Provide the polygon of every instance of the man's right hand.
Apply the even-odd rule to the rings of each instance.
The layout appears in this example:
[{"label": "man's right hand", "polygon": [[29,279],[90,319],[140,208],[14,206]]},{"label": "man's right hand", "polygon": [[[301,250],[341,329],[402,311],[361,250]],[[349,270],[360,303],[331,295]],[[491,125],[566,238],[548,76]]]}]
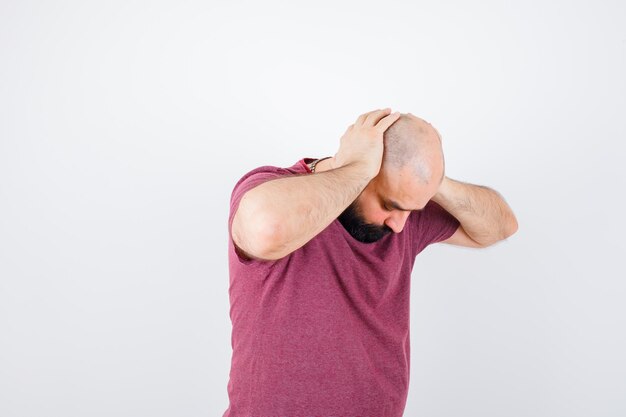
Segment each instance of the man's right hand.
[{"label": "man's right hand", "polygon": [[399,112],[392,113],[390,108],[376,110],[360,115],[354,124],[350,125],[340,140],[340,147],[334,158],[333,169],[349,165],[355,165],[361,167],[364,173],[371,179],[378,175],[381,167],[384,147],[383,144],[383,134],[400,116]]}]

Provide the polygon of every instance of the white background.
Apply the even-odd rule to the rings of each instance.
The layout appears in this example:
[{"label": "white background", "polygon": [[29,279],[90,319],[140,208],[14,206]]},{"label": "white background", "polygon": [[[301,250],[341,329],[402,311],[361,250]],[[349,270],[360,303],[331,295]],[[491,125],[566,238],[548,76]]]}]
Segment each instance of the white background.
[{"label": "white background", "polygon": [[622,1],[340,2],[297,4],[291,2],[83,1],[0,1],[0,413],[3,417],[42,416],[221,416],[228,404],[226,387],[231,358],[227,255],[227,218],[232,187],[243,174],[260,165],[290,166],[302,157],[334,156],[344,130],[363,112],[382,107],[413,113],[431,122],[443,135],[448,177],[488,186],[500,192],[516,213],[520,230],[506,241],[482,250],[435,244],[418,256],[413,274],[411,313],[411,383],[405,416],[616,417],[626,415],[626,283],[624,278],[626,93],[626,6]]}]

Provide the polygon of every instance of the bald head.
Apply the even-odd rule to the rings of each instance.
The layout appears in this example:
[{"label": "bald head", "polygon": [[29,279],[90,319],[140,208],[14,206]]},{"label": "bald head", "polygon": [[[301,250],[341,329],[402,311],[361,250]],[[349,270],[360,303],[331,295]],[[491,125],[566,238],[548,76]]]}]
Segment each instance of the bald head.
[{"label": "bald head", "polygon": [[426,184],[433,182],[439,182],[444,170],[443,151],[438,133],[428,122],[408,113],[400,116],[398,120],[387,129],[384,134],[384,149],[381,172],[387,175],[391,175],[406,170],[420,182]]}]

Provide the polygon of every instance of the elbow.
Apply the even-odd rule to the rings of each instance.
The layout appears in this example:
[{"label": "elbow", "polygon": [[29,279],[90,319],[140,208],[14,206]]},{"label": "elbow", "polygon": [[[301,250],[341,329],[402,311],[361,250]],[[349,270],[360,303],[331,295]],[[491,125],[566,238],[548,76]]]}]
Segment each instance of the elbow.
[{"label": "elbow", "polygon": [[504,229],[502,230],[500,239],[490,244],[496,243],[497,241],[504,240],[508,238],[517,232],[518,228],[518,224],[516,218],[513,216]]},{"label": "elbow", "polygon": [[517,220],[515,216],[512,216],[512,217],[507,228],[506,234],[506,238],[510,237],[518,231],[518,224]]},{"label": "elbow", "polygon": [[284,246],[281,239],[280,228],[277,223],[267,219],[264,226],[260,228],[258,236],[258,248],[259,258],[265,260],[277,260],[287,255],[283,252]]},{"label": "elbow", "polygon": [[506,227],[501,230],[499,237],[494,237],[490,240],[488,240],[477,242],[480,246],[478,247],[485,248],[491,246],[495,244],[508,238],[517,232],[518,228],[518,224],[516,219],[512,216],[512,220],[508,223]]},{"label": "elbow", "polygon": [[280,229],[277,223],[270,218],[263,216],[257,215],[256,218],[251,220],[253,226],[248,240],[250,249],[252,251],[252,255],[261,260],[278,260],[284,256],[281,252],[282,245],[281,244]]},{"label": "elbow", "polygon": [[280,241],[276,236],[275,228],[265,226],[263,221],[258,219],[249,223],[247,227],[237,228],[233,225],[232,237],[236,246],[247,258],[251,258],[262,261],[271,261],[279,259],[283,257],[278,250]]},{"label": "elbow", "polygon": [[259,219],[255,222],[259,224],[256,229],[256,232],[251,234],[249,242],[249,247],[253,249],[253,254],[256,258],[267,261],[273,261],[281,258],[283,256],[279,256],[277,248],[280,241],[277,235],[277,230],[272,223]]},{"label": "elbow", "polygon": [[275,260],[281,258],[280,251],[281,244],[279,222],[275,220],[274,216],[266,210],[265,210],[256,202],[242,199],[238,209],[234,216],[232,226],[232,237],[235,244],[244,252],[246,256],[260,260]]}]

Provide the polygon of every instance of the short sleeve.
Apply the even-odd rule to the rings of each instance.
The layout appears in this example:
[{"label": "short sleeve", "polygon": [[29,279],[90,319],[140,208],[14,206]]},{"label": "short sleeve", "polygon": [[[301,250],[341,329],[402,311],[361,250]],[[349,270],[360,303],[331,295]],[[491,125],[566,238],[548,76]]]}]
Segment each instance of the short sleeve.
[{"label": "short sleeve", "polygon": [[267,181],[279,178],[290,174],[286,169],[270,166],[263,166],[253,170],[244,175],[236,184],[231,194],[229,218],[228,221],[228,235],[230,248],[239,261],[245,263],[250,263],[252,260],[240,256],[239,252],[235,248],[231,230],[233,219],[242,198],[245,193],[251,189],[256,187]]},{"label": "short sleeve", "polygon": [[460,223],[457,219],[438,204],[430,200],[422,211],[411,213],[416,216],[412,221],[413,234],[412,239],[412,243],[415,255],[431,244],[440,242],[447,239],[454,234],[460,225]]}]

